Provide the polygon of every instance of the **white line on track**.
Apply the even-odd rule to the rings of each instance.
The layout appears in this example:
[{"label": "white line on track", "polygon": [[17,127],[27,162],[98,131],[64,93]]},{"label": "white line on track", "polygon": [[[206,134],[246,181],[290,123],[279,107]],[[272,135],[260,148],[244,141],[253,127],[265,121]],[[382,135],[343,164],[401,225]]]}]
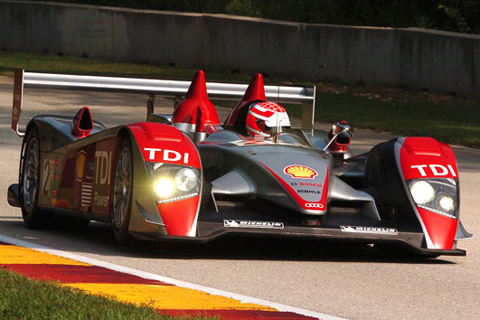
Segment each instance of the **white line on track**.
[{"label": "white line on track", "polygon": [[212,288],[194,284],[158,275],[129,268],[83,256],[65,251],[50,248],[40,245],[11,237],[0,235],[0,241],[6,243],[35,250],[38,251],[97,266],[147,279],[155,280],[181,287],[205,292],[213,295],[217,295],[238,300],[244,303],[248,303],[266,306],[285,312],[290,312],[323,320],[345,320],[347,319],[289,306],[265,300],[250,297]]}]

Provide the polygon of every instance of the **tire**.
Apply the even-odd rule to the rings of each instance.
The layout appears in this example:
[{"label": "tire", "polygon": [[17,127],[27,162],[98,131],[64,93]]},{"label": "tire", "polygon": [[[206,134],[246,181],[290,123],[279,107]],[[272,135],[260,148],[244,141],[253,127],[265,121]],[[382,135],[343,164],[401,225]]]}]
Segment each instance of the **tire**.
[{"label": "tire", "polygon": [[111,217],[112,221],[112,230],[117,241],[121,243],[126,243],[131,242],[132,238],[128,230],[130,221],[133,184],[133,156],[131,142],[128,137],[124,137],[120,143],[116,159],[114,175],[114,180],[112,202],[112,213]]},{"label": "tire", "polygon": [[45,215],[38,207],[38,196],[41,183],[40,178],[41,159],[40,158],[40,142],[38,132],[36,127],[33,127],[28,133],[26,139],[24,157],[22,167],[22,172],[19,183],[20,185],[20,200],[23,219],[28,228],[35,229],[39,229],[44,227],[46,222]]}]

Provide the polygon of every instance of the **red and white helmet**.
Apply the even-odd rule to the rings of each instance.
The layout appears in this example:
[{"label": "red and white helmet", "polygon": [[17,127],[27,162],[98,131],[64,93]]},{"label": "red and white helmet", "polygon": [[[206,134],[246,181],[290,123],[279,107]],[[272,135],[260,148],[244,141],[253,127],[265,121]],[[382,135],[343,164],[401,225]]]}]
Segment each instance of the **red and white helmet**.
[{"label": "red and white helmet", "polygon": [[283,127],[289,127],[290,123],[288,115],[284,107],[272,102],[260,102],[253,105],[248,112],[246,120],[246,127],[248,134],[254,137],[257,136],[269,137],[276,132],[281,132]]}]

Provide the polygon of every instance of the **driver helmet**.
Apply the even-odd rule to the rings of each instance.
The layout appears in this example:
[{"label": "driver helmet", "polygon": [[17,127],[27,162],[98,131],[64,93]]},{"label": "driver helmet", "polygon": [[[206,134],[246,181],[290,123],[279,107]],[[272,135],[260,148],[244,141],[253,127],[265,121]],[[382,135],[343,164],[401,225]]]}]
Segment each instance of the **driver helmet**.
[{"label": "driver helmet", "polygon": [[248,112],[246,120],[246,128],[249,135],[253,137],[269,137],[276,133],[281,132],[283,127],[289,127],[290,123],[288,115],[284,107],[272,102],[259,102],[252,105],[252,106]]}]

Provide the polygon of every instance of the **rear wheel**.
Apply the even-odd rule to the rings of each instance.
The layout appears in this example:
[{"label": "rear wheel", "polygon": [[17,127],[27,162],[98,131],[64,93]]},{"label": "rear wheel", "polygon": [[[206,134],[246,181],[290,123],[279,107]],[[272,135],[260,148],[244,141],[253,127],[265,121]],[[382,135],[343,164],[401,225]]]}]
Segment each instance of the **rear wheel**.
[{"label": "rear wheel", "polygon": [[27,227],[34,229],[42,227],[44,223],[44,214],[38,207],[38,199],[40,184],[40,166],[41,162],[40,157],[40,145],[37,128],[33,127],[29,132],[26,138],[25,149],[22,172],[20,179],[20,190],[21,194],[20,199],[23,219]]},{"label": "rear wheel", "polygon": [[130,220],[133,184],[133,157],[130,139],[126,137],[122,139],[119,147],[115,169],[112,203],[112,228],[116,239],[121,243],[125,243],[130,241],[131,237],[128,230]]}]

